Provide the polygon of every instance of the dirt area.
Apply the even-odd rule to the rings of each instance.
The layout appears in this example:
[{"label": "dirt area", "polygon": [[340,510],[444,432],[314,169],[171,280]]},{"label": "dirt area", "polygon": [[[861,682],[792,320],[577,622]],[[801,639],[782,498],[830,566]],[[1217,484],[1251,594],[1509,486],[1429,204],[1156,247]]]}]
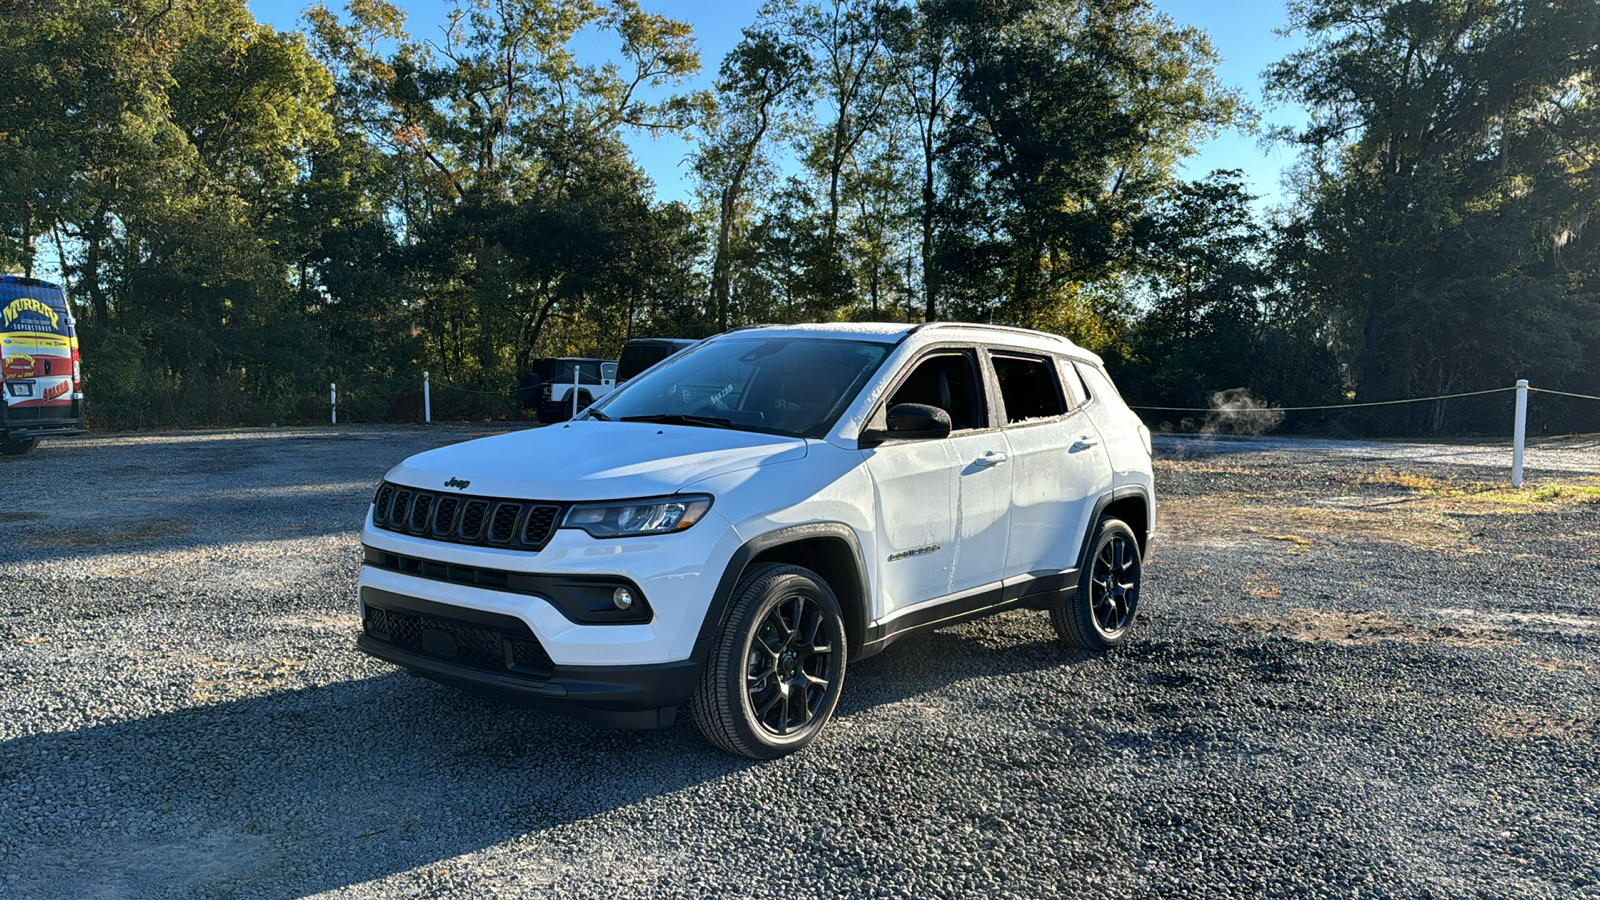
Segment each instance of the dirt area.
[{"label": "dirt area", "polygon": [[379,477],[407,454],[486,433],[485,429],[355,428],[128,436],[59,441],[0,468],[0,897],[777,896],[1600,896],[1600,451],[1580,445],[1541,448],[1523,490],[1508,488],[1499,447],[1158,438],[1159,520],[1133,643],[1102,656],[1062,651],[1042,613],[1016,612],[906,640],[850,667],[838,718],[818,745],[787,759],[759,764],[711,751],[687,723],[659,732],[616,732],[470,698],[365,657],[354,649],[360,522]]}]

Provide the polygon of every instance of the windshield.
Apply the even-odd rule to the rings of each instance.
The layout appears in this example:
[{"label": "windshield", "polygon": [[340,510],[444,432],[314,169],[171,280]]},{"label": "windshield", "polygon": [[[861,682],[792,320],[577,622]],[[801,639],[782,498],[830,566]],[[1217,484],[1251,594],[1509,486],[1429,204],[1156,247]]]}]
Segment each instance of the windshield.
[{"label": "windshield", "polygon": [[706,343],[631,381],[591,409],[590,417],[605,420],[639,420],[740,429],[803,437],[819,437],[826,433],[888,354],[891,345],[870,342],[812,339],[764,339],[753,335],[749,338],[730,338]]}]

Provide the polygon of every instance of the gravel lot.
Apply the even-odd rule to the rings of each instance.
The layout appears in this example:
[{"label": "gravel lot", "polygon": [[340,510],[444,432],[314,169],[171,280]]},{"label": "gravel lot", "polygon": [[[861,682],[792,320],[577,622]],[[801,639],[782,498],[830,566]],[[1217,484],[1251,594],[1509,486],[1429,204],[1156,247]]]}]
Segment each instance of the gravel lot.
[{"label": "gravel lot", "polygon": [[107,437],[57,441],[0,468],[0,897],[247,896],[1020,895],[1600,896],[1600,498],[1582,445],[1563,448],[1573,465],[1534,468],[1530,490],[1489,489],[1504,471],[1475,468],[1472,454],[1436,454],[1163,439],[1157,476],[1164,507],[1135,644],[1099,658],[1059,650],[1044,614],[1017,612],[908,640],[851,668],[838,718],[818,746],[782,761],[756,764],[711,751],[687,722],[660,733],[613,732],[465,697],[367,658],[354,649],[358,525],[376,479],[404,455],[484,432],[460,428],[353,428]]}]

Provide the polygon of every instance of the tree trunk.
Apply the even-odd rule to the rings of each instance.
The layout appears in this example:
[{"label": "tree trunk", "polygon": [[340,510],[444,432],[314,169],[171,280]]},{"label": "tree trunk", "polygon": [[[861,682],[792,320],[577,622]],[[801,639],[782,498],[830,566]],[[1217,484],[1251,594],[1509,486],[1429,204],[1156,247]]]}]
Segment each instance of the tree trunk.
[{"label": "tree trunk", "polygon": [[722,190],[719,207],[719,222],[717,246],[713,265],[712,282],[712,303],[719,333],[727,330],[729,325],[731,250],[731,233],[736,207],[738,186],[730,183]]},{"label": "tree trunk", "polygon": [[934,160],[931,153],[925,153],[924,180],[922,195],[921,223],[922,227],[922,274],[925,299],[925,321],[936,321],[939,286],[938,273],[936,269],[934,243],[934,207],[935,201]]},{"label": "tree trunk", "polygon": [[847,125],[842,107],[840,115],[834,127],[832,154],[830,160],[829,215],[827,235],[830,251],[836,246],[840,202],[839,195],[845,151],[844,144]]},{"label": "tree trunk", "polygon": [[29,278],[33,277],[35,255],[33,251],[34,240],[33,227],[33,217],[30,204],[24,203],[22,219],[22,251],[24,263],[24,275]]},{"label": "tree trunk", "polygon": [[86,284],[89,293],[97,327],[104,328],[109,325],[109,305],[100,275],[104,236],[105,203],[103,201],[86,230],[85,237],[86,245],[84,271],[80,278],[80,284]]}]

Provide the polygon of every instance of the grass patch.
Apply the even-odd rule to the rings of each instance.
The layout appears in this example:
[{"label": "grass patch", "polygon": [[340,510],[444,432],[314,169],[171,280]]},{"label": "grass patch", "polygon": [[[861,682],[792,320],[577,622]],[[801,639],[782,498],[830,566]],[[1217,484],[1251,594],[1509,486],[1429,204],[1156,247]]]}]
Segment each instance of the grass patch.
[{"label": "grass patch", "polygon": [[1292,556],[1304,553],[1310,549],[1312,544],[1311,540],[1300,535],[1290,534],[1268,534],[1263,537],[1273,540],[1285,542],[1290,544],[1288,551]]},{"label": "grass patch", "polygon": [[1427,474],[1407,472],[1397,472],[1385,469],[1381,469],[1374,472],[1361,474],[1355,480],[1357,484],[1398,487],[1414,493],[1427,494],[1449,493],[1460,489],[1461,485],[1452,481]]},{"label": "grass patch", "polygon": [[1600,485],[1592,484],[1579,484],[1555,482],[1542,485],[1532,490],[1529,498],[1535,502],[1542,502],[1564,501],[1584,503],[1600,503]]},{"label": "grass patch", "polygon": [[1284,542],[1290,555],[1304,554],[1315,544],[1336,546],[1354,539],[1400,544],[1427,550],[1471,552],[1469,536],[1461,524],[1433,509],[1408,504],[1375,508],[1340,505],[1321,506],[1276,505],[1272,502],[1220,493],[1201,500],[1169,499],[1160,506],[1163,525],[1177,539],[1210,546],[1234,546],[1243,542],[1268,540]]}]

